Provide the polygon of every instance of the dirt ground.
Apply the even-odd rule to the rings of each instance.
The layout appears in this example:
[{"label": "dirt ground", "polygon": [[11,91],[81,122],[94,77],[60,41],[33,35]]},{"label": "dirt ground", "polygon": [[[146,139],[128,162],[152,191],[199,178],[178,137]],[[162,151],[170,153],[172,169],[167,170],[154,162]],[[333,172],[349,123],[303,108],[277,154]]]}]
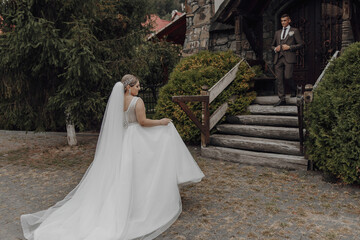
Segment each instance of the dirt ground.
[{"label": "dirt ground", "polygon": [[[360,239],[360,187],[334,183],[325,182],[320,172],[300,171],[293,171],[244,165],[218,160],[202,159],[200,155],[199,147],[190,146],[189,149],[206,176],[200,183],[181,188],[183,211],[178,220],[165,232],[157,238],[162,240],[183,239],[196,240],[253,239]],[[70,149],[66,144],[66,136],[61,133],[53,133],[39,134],[9,131],[0,131],[0,240],[23,239],[19,219],[20,215],[45,209],[62,199],[78,182],[93,158],[97,139],[96,134],[85,134],[78,137],[79,145]]]}]

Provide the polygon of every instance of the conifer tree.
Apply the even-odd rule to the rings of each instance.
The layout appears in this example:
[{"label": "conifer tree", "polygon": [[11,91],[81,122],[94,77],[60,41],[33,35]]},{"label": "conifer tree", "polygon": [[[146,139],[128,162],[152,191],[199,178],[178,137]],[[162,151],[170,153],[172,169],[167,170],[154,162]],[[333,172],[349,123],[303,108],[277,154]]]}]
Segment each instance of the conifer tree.
[{"label": "conifer tree", "polygon": [[140,24],[145,20],[146,10],[145,0],[103,1],[88,0],[84,1],[56,0],[22,0],[10,1],[0,3],[0,14],[4,19],[1,24],[4,33],[0,37],[0,74],[1,108],[0,127],[8,129],[38,130],[49,129],[57,130],[64,129],[66,116],[80,129],[86,129],[99,125],[109,92],[114,82],[119,80],[120,76],[127,72],[126,66],[133,53],[132,52],[145,36],[147,30]]},{"label": "conifer tree", "polygon": [[[131,73],[145,78],[145,82],[151,82],[151,77],[160,76],[164,68],[169,75],[178,58],[179,49],[166,44],[162,46],[161,51],[156,51],[156,46],[146,41],[146,37],[149,32],[149,26],[144,26],[149,9],[148,4],[146,0],[29,0],[7,0],[0,3],[1,28],[3,33],[0,38],[0,128],[5,129],[28,130],[41,130],[64,131],[67,123],[73,124],[78,130],[98,130],[111,89],[115,82],[119,81],[124,74]],[[136,64],[149,64],[143,69]]]}]

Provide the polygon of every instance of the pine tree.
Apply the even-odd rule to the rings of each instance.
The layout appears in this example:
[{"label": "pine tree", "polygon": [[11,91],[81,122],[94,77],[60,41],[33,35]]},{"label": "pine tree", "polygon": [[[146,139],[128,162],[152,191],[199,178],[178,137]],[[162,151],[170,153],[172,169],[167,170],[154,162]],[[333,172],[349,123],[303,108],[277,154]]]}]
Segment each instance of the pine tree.
[{"label": "pine tree", "polygon": [[136,46],[140,44],[147,32],[146,28],[141,25],[146,16],[146,0],[102,1],[89,0],[85,1],[55,0],[20,0],[18,1],[7,1],[0,4],[0,14],[4,19],[1,27],[5,33],[0,36],[0,74],[1,107],[0,127],[8,129],[40,130],[49,129],[55,130],[64,129],[67,115],[79,130],[92,128],[99,125],[111,86],[128,70],[127,63],[131,57]]},{"label": "pine tree", "polygon": [[[149,32],[148,26],[144,26],[149,9],[148,2],[144,0],[37,0],[9,0],[0,2],[1,29],[4,33],[0,35],[0,128],[6,129],[29,130],[65,130],[66,123],[74,126],[80,130],[98,130],[111,89],[115,82],[120,81],[122,76],[127,73],[138,75],[149,82],[161,75],[165,80],[178,59],[179,49],[167,44],[158,45],[146,41],[146,37]],[[148,66],[142,68],[137,64],[144,64]],[[167,69],[165,75],[163,69]]]}]

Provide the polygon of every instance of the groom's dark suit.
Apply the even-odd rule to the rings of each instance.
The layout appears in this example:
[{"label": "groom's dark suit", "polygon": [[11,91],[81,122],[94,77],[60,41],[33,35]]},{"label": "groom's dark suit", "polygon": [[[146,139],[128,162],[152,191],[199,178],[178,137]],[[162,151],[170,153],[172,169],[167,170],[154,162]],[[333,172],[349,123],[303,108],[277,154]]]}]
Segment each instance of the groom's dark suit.
[{"label": "groom's dark suit", "polygon": [[280,47],[280,52],[276,52],[274,59],[275,68],[275,72],[278,82],[278,95],[281,100],[285,100],[284,79],[289,82],[291,92],[293,93],[296,92],[296,87],[294,82],[292,78],[293,72],[293,67],[296,62],[296,50],[297,50],[303,47],[304,43],[301,37],[299,30],[296,28],[291,27],[283,40],[281,39],[282,29],[276,31],[272,45],[273,50],[278,46],[286,45],[290,46],[290,50],[284,50]]}]

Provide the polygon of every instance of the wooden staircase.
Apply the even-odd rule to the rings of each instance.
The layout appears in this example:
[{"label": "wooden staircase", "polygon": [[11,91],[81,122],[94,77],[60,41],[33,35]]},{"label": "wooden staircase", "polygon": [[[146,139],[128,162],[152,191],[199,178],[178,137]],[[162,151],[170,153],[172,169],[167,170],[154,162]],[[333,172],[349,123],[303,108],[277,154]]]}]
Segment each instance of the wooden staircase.
[{"label": "wooden staircase", "polygon": [[201,155],[205,157],[231,161],[247,164],[274,167],[279,168],[307,170],[309,161],[305,159],[300,150],[298,120],[296,102],[296,98],[287,98],[288,102],[287,106],[272,107],[278,100],[278,96],[262,96],[256,98],[255,102],[247,108],[252,115],[241,115],[228,117],[226,123],[222,124],[216,126],[217,132],[210,136],[210,145],[201,148]]},{"label": "wooden staircase", "polygon": [[[244,115],[228,117],[226,123],[217,125],[219,121],[225,114],[228,107],[227,101],[224,103],[210,116],[209,106],[213,101],[235,78],[240,64],[245,63],[250,67],[246,60],[242,59],[226,74],[214,85],[210,89],[204,85],[199,95],[172,96],[172,100],[178,104],[199,129],[201,133],[201,155],[205,157],[231,161],[248,164],[274,167],[277,168],[298,169],[307,170],[308,166],[308,162],[302,155],[300,143],[303,138],[303,134],[299,135],[300,129],[303,129],[302,122],[298,126],[298,119],[302,119],[302,95],[299,99],[299,107],[296,98],[287,99],[288,106],[272,107],[279,100],[277,96],[266,96],[275,92],[274,85],[275,78],[271,77],[265,75],[259,78],[255,79],[254,90],[257,92],[258,96],[252,105],[248,109],[251,115]],[[202,118],[198,119],[186,104],[188,102],[202,102]],[[215,126],[217,130],[216,134],[210,135],[210,132]]]},{"label": "wooden staircase", "polygon": [[[308,161],[303,155],[301,149],[303,148],[304,134],[303,118],[303,105],[305,100],[311,101],[310,91],[305,97],[306,92],[297,98],[287,98],[287,106],[272,107],[279,100],[277,96],[267,96],[276,93],[274,74],[264,61],[254,61],[249,63],[243,58],[224,76],[213,86],[209,90],[205,85],[199,95],[191,96],[173,96],[173,101],[178,103],[180,106],[201,131],[201,155],[205,157],[231,161],[253,165],[267,166],[279,168],[306,170],[313,170],[313,163]],[[253,90],[256,91],[258,96],[254,102],[248,109],[251,114],[227,117],[227,122],[223,124],[217,125],[218,121],[225,115],[228,105],[226,102],[222,105],[210,116],[209,109],[209,105],[235,78],[239,65],[243,62],[249,65],[262,65],[264,73],[263,76],[256,78]],[[202,117],[200,121],[184,103],[193,101],[202,102]],[[312,89],[313,92],[323,77],[326,70],[332,61],[340,54],[337,50],[317,80]],[[216,134],[210,135],[210,131],[215,125],[217,130]],[[270,76],[267,72],[271,72]]]}]

